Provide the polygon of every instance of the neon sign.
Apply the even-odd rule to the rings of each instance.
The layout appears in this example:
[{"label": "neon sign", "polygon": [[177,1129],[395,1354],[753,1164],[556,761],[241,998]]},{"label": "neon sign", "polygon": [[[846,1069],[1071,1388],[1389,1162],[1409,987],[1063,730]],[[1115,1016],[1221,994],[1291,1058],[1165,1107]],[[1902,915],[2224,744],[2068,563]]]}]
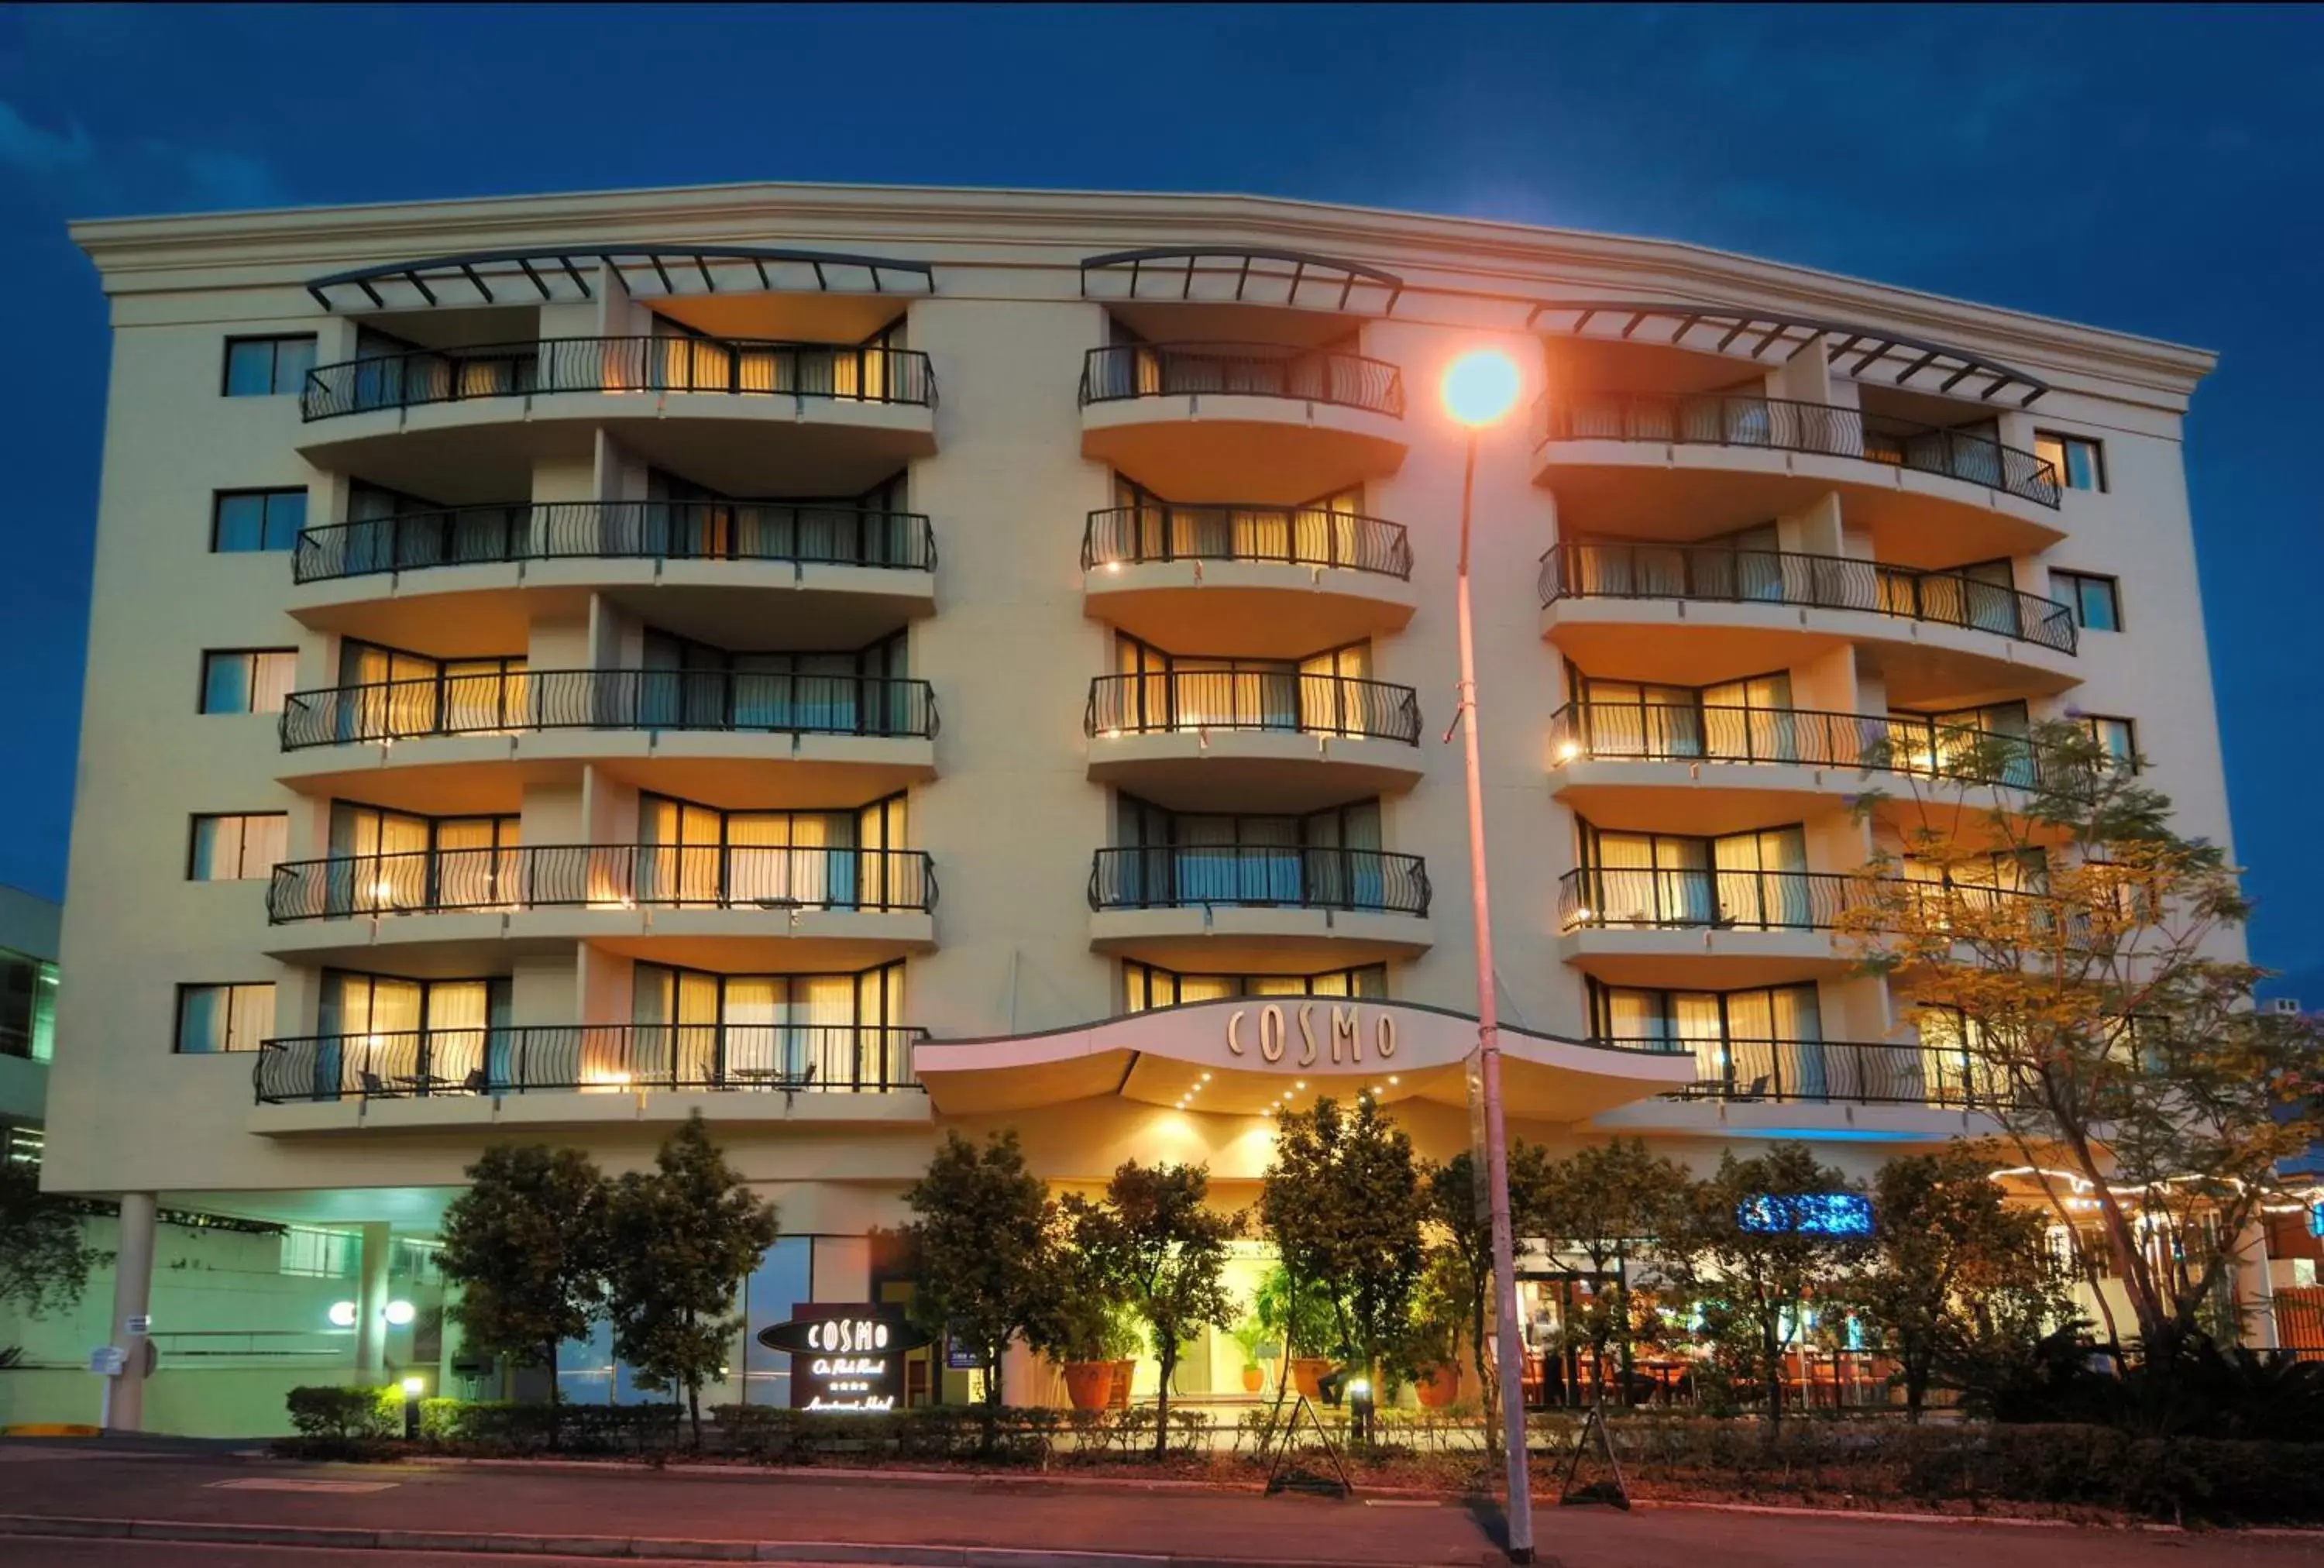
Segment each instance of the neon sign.
[{"label": "neon sign", "polygon": [[1738,1204],[1736,1216],[1738,1228],[1754,1232],[1861,1237],[1873,1233],[1873,1216],[1868,1197],[1846,1192],[1758,1196]]}]

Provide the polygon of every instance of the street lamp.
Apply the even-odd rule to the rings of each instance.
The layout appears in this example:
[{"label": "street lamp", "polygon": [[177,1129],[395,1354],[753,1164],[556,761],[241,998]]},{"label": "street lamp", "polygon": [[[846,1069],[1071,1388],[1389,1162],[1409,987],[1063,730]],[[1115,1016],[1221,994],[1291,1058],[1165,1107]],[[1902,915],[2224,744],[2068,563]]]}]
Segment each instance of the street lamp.
[{"label": "street lamp", "polygon": [[1463,735],[1473,924],[1477,973],[1478,1046],[1490,1221],[1498,1375],[1505,1446],[1508,1556],[1515,1563],[1533,1561],[1533,1538],[1522,1385],[1522,1353],[1517,1329],[1507,1142],[1502,1102],[1483,814],[1470,565],[1473,487],[1480,430],[1505,418],[1517,401],[1522,378],[1513,359],[1497,349],[1480,349],[1459,356],[1445,372],[1442,391],[1446,411],[1467,430],[1457,575],[1457,614],[1461,677],[1454,722]]}]

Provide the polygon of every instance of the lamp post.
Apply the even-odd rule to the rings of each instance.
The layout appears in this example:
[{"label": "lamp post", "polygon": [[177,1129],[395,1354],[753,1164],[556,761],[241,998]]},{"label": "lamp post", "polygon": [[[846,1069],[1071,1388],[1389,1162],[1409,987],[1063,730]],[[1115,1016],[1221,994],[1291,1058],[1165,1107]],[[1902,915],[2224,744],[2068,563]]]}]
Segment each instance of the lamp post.
[{"label": "lamp post", "polygon": [[1470,563],[1474,478],[1480,430],[1505,417],[1516,402],[1521,380],[1517,365],[1505,353],[1489,349],[1464,354],[1449,366],[1442,384],[1445,410],[1468,431],[1461,509],[1457,609],[1461,680],[1454,720],[1463,737],[1472,915],[1477,974],[1478,1047],[1490,1222],[1498,1377],[1506,1460],[1508,1553],[1513,1563],[1533,1561],[1533,1536],[1522,1385],[1522,1352],[1517,1329],[1507,1140],[1502,1103],[1483,812]]}]

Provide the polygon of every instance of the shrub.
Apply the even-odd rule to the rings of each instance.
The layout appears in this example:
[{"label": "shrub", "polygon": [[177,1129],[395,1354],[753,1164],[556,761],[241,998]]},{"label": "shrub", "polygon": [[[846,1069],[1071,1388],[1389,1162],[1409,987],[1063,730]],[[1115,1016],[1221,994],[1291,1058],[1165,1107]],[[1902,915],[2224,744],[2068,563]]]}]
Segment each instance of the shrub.
[{"label": "shrub", "polygon": [[302,1448],[309,1453],[356,1451],[366,1442],[387,1438],[401,1434],[402,1396],[396,1387],[301,1386],[290,1390],[286,1397],[287,1413]]},{"label": "shrub", "polygon": [[559,1402],[553,1414],[548,1402],[460,1401],[431,1398],[421,1403],[421,1436],[441,1446],[493,1453],[527,1453],[546,1451],[555,1443],[562,1452],[606,1453],[665,1452],[679,1444],[681,1407],[670,1403],[617,1406],[579,1405]]}]

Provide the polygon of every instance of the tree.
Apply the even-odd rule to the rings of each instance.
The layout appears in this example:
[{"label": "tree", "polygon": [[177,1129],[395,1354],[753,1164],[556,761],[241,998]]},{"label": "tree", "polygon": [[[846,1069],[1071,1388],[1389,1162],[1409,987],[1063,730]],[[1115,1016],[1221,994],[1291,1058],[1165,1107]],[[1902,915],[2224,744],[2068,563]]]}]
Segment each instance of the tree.
[{"label": "tree", "polygon": [[743,1320],[736,1309],[740,1287],[779,1233],[777,1211],[753,1194],[712,1143],[697,1110],[664,1140],[653,1173],[626,1173],[612,1189],[608,1204],[608,1250],[613,1349],[632,1368],[641,1388],[684,1390],[695,1445],[701,1446],[700,1391],[703,1384],[721,1375]]},{"label": "tree", "polygon": [[1877,1239],[1864,1268],[1848,1290],[1868,1329],[1897,1357],[1909,1423],[1919,1421],[1932,1381],[1943,1368],[1957,1378],[1970,1368],[2024,1359],[2050,1323],[2064,1316],[2069,1306],[2045,1242],[2043,1216],[2037,1211],[2010,1205],[1991,1175],[1994,1161],[1969,1146],[1954,1144],[1937,1153],[1901,1157],[1884,1164],[1872,1185]]},{"label": "tree", "polygon": [[559,1441],[556,1351],[562,1342],[584,1337],[604,1309],[607,1256],[607,1185],[587,1156],[579,1150],[523,1145],[490,1148],[466,1172],[471,1185],[445,1212],[439,1264],[445,1277],[463,1287],[462,1299],[450,1309],[473,1345],[520,1365],[539,1365],[549,1372],[551,1446]]},{"label": "tree", "polygon": [[1309,1111],[1278,1111],[1276,1155],[1264,1175],[1259,1211],[1295,1284],[1313,1280],[1328,1287],[1342,1339],[1369,1378],[1376,1382],[1382,1355],[1405,1331],[1425,1259],[1421,1228],[1429,1213],[1428,1196],[1409,1137],[1385,1117],[1370,1096],[1360,1094],[1348,1108],[1324,1096]]},{"label": "tree", "polygon": [[1781,1429],[1784,1355],[1799,1333],[1808,1301],[1836,1287],[1867,1247],[1863,1237],[1849,1233],[1834,1201],[1860,1196],[1839,1170],[1820,1165],[1805,1144],[1778,1141],[1761,1155],[1739,1161],[1728,1150],[1712,1176],[1692,1186],[1664,1247],[1664,1266],[1673,1268],[1697,1299],[1716,1355],[1737,1377],[1761,1384],[1770,1439]]},{"label": "tree", "polygon": [[2128,1301],[2146,1359],[2167,1364],[2188,1342],[2227,1324],[2216,1311],[2264,1206],[2283,1195],[2277,1164],[2324,1134],[2318,1029],[2305,1019],[2257,1012],[2251,991],[2266,972],[2227,955],[2250,909],[2220,847],[2175,832],[2169,801],[2079,724],[2036,724],[2028,742],[1961,734],[1904,774],[1920,806],[1901,854],[1879,855],[1842,923],[1867,970],[1910,979],[1924,1062],[1960,1079],[1952,1088],[1995,1120],[2022,1166],[2065,1174],[2041,1183],[2058,1221],[2078,1235],[2095,1220],[2099,1244],[2078,1250],[2094,1293],[2102,1257]]},{"label": "tree", "polygon": [[[1446,1287],[1457,1287],[1459,1304],[1467,1323],[1472,1361],[1482,1394],[1488,1449],[1498,1454],[1499,1443],[1499,1382],[1493,1369],[1488,1316],[1493,1285],[1490,1225],[1475,1159],[1464,1150],[1426,1171],[1426,1215],[1443,1239],[1441,1247],[1452,1256],[1442,1272]],[[1542,1148],[1514,1139],[1508,1146],[1507,1158],[1514,1236],[1538,1233],[1536,1216],[1546,1178],[1547,1158]]]},{"label": "tree", "polygon": [[42,1192],[35,1167],[0,1158],[0,1301],[13,1302],[28,1316],[38,1317],[69,1308],[82,1297],[91,1271],[110,1259],[110,1254],[88,1245],[80,1208],[69,1199]]},{"label": "tree", "polygon": [[1616,1285],[1610,1296],[1596,1291],[1581,1321],[1597,1371],[1598,1397],[1603,1401],[1605,1351],[1618,1339],[1627,1400],[1634,1330],[1628,1265],[1637,1243],[1664,1236],[1678,1220],[1692,1183],[1685,1170],[1669,1158],[1650,1154],[1643,1139],[1616,1139],[1607,1144],[1589,1146],[1547,1167],[1541,1181],[1536,1223],[1554,1247],[1562,1242],[1586,1257],[1593,1276],[1614,1275]]},{"label": "tree", "polygon": [[1117,1168],[1099,1204],[1071,1194],[1064,1202],[1077,1250],[1092,1260],[1101,1277],[1116,1283],[1120,1297],[1148,1327],[1160,1367],[1156,1442],[1157,1458],[1167,1453],[1169,1392],[1181,1346],[1198,1329],[1231,1324],[1235,1304],[1224,1287],[1223,1274],[1230,1240],[1241,1229],[1241,1216],[1219,1214],[1208,1208],[1207,1167],[1159,1164],[1148,1168],[1132,1160]]},{"label": "tree", "polygon": [[992,1441],[991,1416],[1002,1405],[1001,1358],[1010,1341],[1019,1336],[1035,1344],[1051,1337],[1060,1300],[1052,1234],[1056,1218],[1041,1180],[1027,1170],[1016,1133],[1012,1130],[992,1134],[982,1148],[950,1131],[922,1177],[905,1192],[906,1204],[918,1218],[903,1228],[920,1270],[911,1308],[921,1326],[968,1344],[985,1374],[986,1444]]}]

